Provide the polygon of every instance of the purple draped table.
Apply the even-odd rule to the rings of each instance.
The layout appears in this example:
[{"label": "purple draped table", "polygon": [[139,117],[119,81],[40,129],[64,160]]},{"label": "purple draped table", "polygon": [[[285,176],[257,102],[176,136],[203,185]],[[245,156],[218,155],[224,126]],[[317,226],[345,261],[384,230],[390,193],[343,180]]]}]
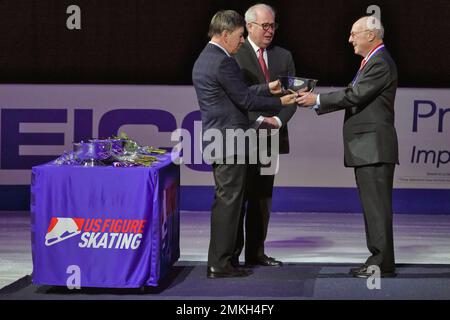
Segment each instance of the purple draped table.
[{"label": "purple draped table", "polygon": [[78,282],[81,287],[137,288],[144,286],[157,286],[179,257],[179,195],[180,175],[179,166],[172,163],[170,153],[158,156],[159,161],[148,167],[130,167],[126,168],[104,167],[90,167],[46,164],[32,167],[31,198],[31,231],[33,270],[32,278],[34,284],[66,286],[74,282],[74,277],[79,277]]}]

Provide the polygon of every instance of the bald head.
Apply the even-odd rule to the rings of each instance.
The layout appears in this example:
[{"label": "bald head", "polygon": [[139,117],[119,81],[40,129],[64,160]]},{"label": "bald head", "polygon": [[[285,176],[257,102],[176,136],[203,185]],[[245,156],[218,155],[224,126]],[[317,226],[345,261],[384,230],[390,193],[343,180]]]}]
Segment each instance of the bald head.
[{"label": "bald head", "polygon": [[371,50],[380,44],[383,43],[384,29],[379,19],[373,16],[368,16],[358,19],[353,25],[350,33],[349,42],[353,45],[355,54],[365,57]]},{"label": "bald head", "polygon": [[384,28],[381,22],[377,17],[373,16],[364,16],[355,22],[355,24],[360,24],[363,29],[369,30],[374,32],[375,37],[379,39],[383,39],[384,35]]}]

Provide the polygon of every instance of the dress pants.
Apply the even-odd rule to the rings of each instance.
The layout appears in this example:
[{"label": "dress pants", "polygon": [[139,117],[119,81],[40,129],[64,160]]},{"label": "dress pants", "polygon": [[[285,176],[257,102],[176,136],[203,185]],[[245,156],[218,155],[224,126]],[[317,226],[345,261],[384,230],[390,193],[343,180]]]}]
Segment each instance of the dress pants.
[{"label": "dress pants", "polygon": [[395,165],[383,163],[379,164],[357,167],[355,169],[355,175],[361,203],[363,208],[365,227],[367,245],[368,249],[372,255],[367,259],[366,264],[379,266],[382,272],[393,272],[395,269],[392,216],[393,216],[392,205],[392,199],[393,181]]},{"label": "dress pants", "polygon": [[[274,179],[274,175],[260,175],[261,164],[253,164],[248,167],[246,197],[245,196],[246,206],[244,205],[240,220],[237,243],[234,256],[238,258],[245,245],[245,261],[255,261],[265,256],[265,250],[264,245],[267,235],[272,205],[272,198]],[[244,232],[244,224],[245,226],[245,235]]]},{"label": "dress pants", "polygon": [[208,257],[208,267],[225,268],[230,267],[233,254],[235,248],[241,211],[243,205],[246,180],[247,168],[247,164],[212,164],[215,187],[215,196],[212,208],[210,238]]}]

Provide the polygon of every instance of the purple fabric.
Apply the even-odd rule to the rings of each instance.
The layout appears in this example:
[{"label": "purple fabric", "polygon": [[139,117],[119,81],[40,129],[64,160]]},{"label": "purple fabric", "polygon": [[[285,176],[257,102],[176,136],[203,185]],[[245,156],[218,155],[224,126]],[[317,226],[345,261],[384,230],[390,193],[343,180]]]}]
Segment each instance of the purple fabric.
[{"label": "purple fabric", "polygon": [[32,167],[31,204],[31,229],[33,268],[33,284],[60,285],[73,284],[74,268],[79,268],[81,287],[106,287],[129,288],[145,286],[156,286],[179,257],[179,189],[180,175],[178,166],[172,163],[170,154],[158,156],[161,161],[149,167],[116,168],[112,167],[89,167],[46,164]]}]

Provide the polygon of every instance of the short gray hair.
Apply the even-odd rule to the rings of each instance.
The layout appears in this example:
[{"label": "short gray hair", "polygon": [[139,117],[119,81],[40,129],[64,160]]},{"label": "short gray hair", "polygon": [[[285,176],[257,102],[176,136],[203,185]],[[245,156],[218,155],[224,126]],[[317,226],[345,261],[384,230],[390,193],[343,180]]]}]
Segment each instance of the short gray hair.
[{"label": "short gray hair", "polygon": [[245,26],[245,22],[243,18],[240,14],[233,10],[221,10],[216,13],[211,20],[208,35],[211,39],[215,35],[220,35],[224,31],[232,32],[239,28]]},{"label": "short gray hair", "polygon": [[384,28],[380,20],[376,16],[372,15],[373,16],[366,16],[366,26],[368,30],[374,31],[375,35],[378,39],[383,39],[384,35]]},{"label": "short gray hair", "polygon": [[245,15],[245,21],[246,23],[255,22],[257,19],[257,9],[262,8],[266,9],[272,13],[275,19],[276,14],[274,9],[271,6],[261,3],[251,6],[246,12]]}]

